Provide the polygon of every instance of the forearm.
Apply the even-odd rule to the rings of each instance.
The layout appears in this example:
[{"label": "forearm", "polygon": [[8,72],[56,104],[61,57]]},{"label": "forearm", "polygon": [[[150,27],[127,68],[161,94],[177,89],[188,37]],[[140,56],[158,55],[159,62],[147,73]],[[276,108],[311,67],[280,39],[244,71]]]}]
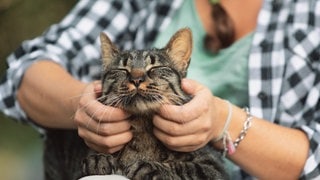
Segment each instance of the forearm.
[{"label": "forearm", "polygon": [[[248,132],[244,139],[240,143],[235,153],[229,156],[229,158],[250,174],[259,178],[260,179],[298,179],[303,168],[308,154],[309,142],[305,133],[299,130],[280,126],[269,122],[265,120],[254,117],[252,121],[252,125],[248,130]],[[233,140],[234,141],[239,135],[246,118],[246,113],[241,109],[233,105],[233,111],[232,120],[230,125],[229,132]],[[215,144],[221,149],[222,144]]]},{"label": "forearm", "polygon": [[55,63],[50,61],[39,61],[31,66],[26,72],[24,76],[21,84],[18,90],[17,97],[22,108],[31,119],[37,123],[45,127],[60,128],[71,128],[75,127],[73,120],[73,116],[82,92],[86,84],[76,80],[69,74],[62,67]]}]

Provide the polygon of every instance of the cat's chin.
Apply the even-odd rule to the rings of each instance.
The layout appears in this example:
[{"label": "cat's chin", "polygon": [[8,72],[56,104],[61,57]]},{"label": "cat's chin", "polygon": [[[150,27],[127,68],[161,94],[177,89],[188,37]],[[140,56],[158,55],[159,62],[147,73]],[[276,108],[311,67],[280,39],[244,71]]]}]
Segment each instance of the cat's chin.
[{"label": "cat's chin", "polygon": [[153,114],[160,108],[160,104],[155,102],[147,102],[144,100],[138,100],[136,99],[135,101],[123,107],[123,109],[131,114],[136,115],[151,115]]},{"label": "cat's chin", "polygon": [[135,93],[134,95],[127,96],[123,102],[125,104],[122,104],[123,109],[131,113],[132,114],[148,114],[153,113],[159,109],[161,105],[155,98],[151,98],[151,96],[139,93]]}]

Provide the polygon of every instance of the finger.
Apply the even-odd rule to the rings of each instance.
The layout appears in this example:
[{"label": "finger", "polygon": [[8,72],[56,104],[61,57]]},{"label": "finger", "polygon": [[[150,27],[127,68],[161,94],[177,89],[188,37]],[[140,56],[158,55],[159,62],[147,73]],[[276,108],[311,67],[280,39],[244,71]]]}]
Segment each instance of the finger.
[{"label": "finger", "polygon": [[166,119],[169,119],[178,123],[185,123],[194,119],[195,119],[200,116],[204,113],[209,110],[209,103],[208,98],[212,98],[212,94],[209,90],[204,88],[205,89],[198,89],[198,91],[191,101],[181,106],[171,105],[164,105],[160,108],[159,113],[159,115]]},{"label": "finger", "polygon": [[110,154],[114,153],[120,150],[125,146],[123,145],[118,146],[111,148],[107,148],[96,145],[96,144],[85,141],[86,145],[92,149],[98,152]]},{"label": "finger", "polygon": [[196,135],[178,136],[175,137],[171,136],[160,130],[155,128],[154,131],[155,136],[167,147],[170,149],[178,151],[182,151],[186,152],[189,151],[193,151],[202,147],[206,145],[207,140],[206,136],[202,135]]},{"label": "finger", "polygon": [[181,122],[183,123],[189,120],[195,119],[195,118],[200,116],[208,107],[208,103],[207,99],[211,97],[212,97],[212,95],[209,89],[197,82],[193,80],[189,79],[183,79],[182,82],[182,86],[184,90],[185,91],[189,94],[193,96],[193,99],[189,102],[181,106],[169,105],[165,105],[160,108],[160,113],[164,118],[171,119],[177,122]]},{"label": "finger", "polygon": [[76,125],[77,123],[77,126],[81,126],[84,127],[93,122],[90,121],[95,121],[90,117],[89,117],[87,113],[84,111],[82,110],[84,109],[79,108],[76,112],[74,116],[74,121]]},{"label": "finger", "polygon": [[94,81],[93,84],[94,91],[97,95],[97,97],[100,97],[101,95],[102,90],[102,86],[101,81]]},{"label": "finger", "polygon": [[118,121],[122,120],[127,119],[130,115],[121,109],[105,105],[96,100],[92,100],[88,102],[84,102],[80,101],[80,107],[78,108],[82,108],[88,115],[94,119],[99,122],[107,122]]},{"label": "finger", "polygon": [[192,152],[197,150],[201,148],[200,146],[190,146],[176,147],[172,147],[166,146],[167,148],[178,152]]},{"label": "finger", "polygon": [[124,120],[105,122],[104,118],[97,120],[93,118],[98,118],[88,114],[84,111],[78,110],[75,115],[74,119],[79,128],[81,128],[80,127],[97,134],[104,135],[104,136],[118,134],[130,130],[131,126],[128,120]]},{"label": "finger", "polygon": [[157,115],[155,115],[153,119],[153,123],[156,128],[162,131],[171,136],[181,136],[191,134],[193,134],[199,131],[197,127],[199,126],[192,121],[191,121],[184,123],[176,123],[176,122],[164,119],[161,117]]},{"label": "finger", "polygon": [[82,95],[86,95],[85,96],[81,96],[83,97],[79,100],[85,101],[94,100],[100,96],[98,90],[99,92],[99,84],[101,84],[101,82],[99,81],[95,81],[87,85]]},{"label": "finger", "polygon": [[127,121],[119,121],[111,123],[100,123],[92,120],[91,122],[86,124],[82,124],[83,127],[97,134],[104,136],[109,136],[126,132],[126,131],[130,131],[131,126],[129,122]]},{"label": "finger", "polygon": [[181,84],[182,88],[187,94],[194,95],[195,93],[196,92],[205,87],[196,81],[191,79],[185,78],[183,80],[182,78]]},{"label": "finger", "polygon": [[86,141],[96,145],[107,149],[112,148],[119,146],[121,146],[129,142],[132,138],[132,133],[129,131],[124,132],[119,134],[117,134],[110,136],[102,136],[95,133],[84,128],[78,128],[78,133],[80,137],[81,137]]},{"label": "finger", "polygon": [[131,125],[128,120],[117,121],[113,122],[108,122],[106,123],[92,119],[89,115],[84,112],[78,111],[75,116],[75,121],[78,126],[78,128],[82,128],[97,134],[104,136],[108,136],[122,133],[126,131],[130,131]]},{"label": "finger", "polygon": [[97,100],[97,93],[101,92],[101,81],[96,81],[87,86],[85,92],[89,94],[88,96],[84,96],[80,99],[78,109],[76,110],[81,111],[85,111],[91,117],[96,120],[101,121],[113,121],[122,120],[128,118],[130,115],[122,110],[118,108],[110,107],[112,106],[107,106],[103,104]]}]

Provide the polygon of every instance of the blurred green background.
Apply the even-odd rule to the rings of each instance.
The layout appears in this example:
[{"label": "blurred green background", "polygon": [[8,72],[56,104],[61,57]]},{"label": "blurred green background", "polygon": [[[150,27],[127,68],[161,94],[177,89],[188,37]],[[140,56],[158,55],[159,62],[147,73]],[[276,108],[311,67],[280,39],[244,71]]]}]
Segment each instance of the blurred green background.
[{"label": "blurred green background", "polygon": [[[2,76],[6,68],[6,57],[19,46],[23,40],[31,39],[39,35],[52,24],[60,21],[63,17],[72,7],[76,2],[76,0],[4,0],[0,0],[0,73]],[[39,180],[43,179],[42,156],[42,141],[40,136],[35,129],[25,125],[20,124],[0,113],[0,180]]]}]

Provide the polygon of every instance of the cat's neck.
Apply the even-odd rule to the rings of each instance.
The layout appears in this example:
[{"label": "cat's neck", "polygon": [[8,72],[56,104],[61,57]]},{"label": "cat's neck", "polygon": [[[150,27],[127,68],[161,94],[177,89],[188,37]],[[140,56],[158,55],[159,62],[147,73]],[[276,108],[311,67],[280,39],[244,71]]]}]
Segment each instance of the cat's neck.
[{"label": "cat's neck", "polygon": [[153,126],[152,121],[153,114],[148,114],[146,115],[141,115],[133,116],[131,122],[130,120],[130,125],[131,123],[133,133],[137,132],[138,133],[144,132],[148,133],[152,133]]},{"label": "cat's neck", "polygon": [[[125,164],[134,162],[137,159],[142,159],[150,161],[151,160],[159,160],[162,148],[162,146],[159,142],[154,136],[152,132],[153,131],[152,116],[136,116],[138,117],[133,117],[131,121],[133,137],[131,141],[125,146],[127,147],[123,149],[121,157],[119,160],[120,161]],[[151,156],[146,156],[146,154],[154,154]]]}]

